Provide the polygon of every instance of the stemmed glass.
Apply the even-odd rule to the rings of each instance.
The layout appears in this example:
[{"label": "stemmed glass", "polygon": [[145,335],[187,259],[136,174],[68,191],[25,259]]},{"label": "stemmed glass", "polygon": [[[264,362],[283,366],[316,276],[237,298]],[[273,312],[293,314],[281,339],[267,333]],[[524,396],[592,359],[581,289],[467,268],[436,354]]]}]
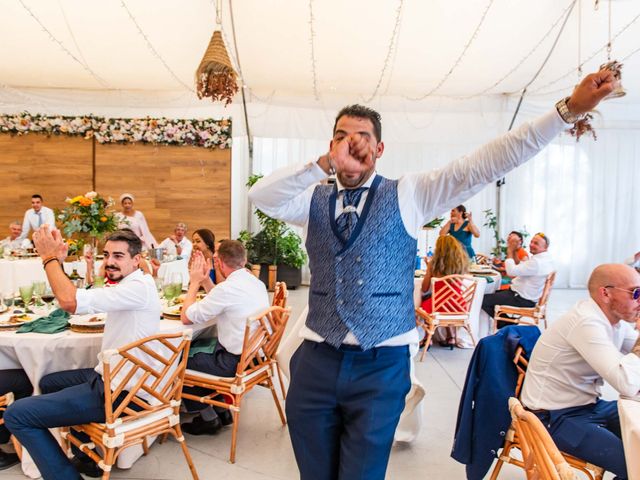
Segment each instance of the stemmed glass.
[{"label": "stemmed glass", "polygon": [[183,280],[182,274],[178,272],[176,272],[171,274],[171,284],[173,285],[174,291],[174,297],[178,297],[182,292]]},{"label": "stemmed glass", "polygon": [[33,282],[33,292],[35,296],[35,305],[37,306],[41,305],[42,295],[45,295],[44,294],[46,290],[46,282],[42,281],[36,281],[38,282]]},{"label": "stemmed glass", "polygon": [[50,313],[50,312],[53,307],[53,303],[55,299],[55,295],[53,293],[50,289],[46,289],[44,293],[41,295],[41,299],[44,301],[47,306],[47,312]]},{"label": "stemmed glass", "polygon": [[33,284],[28,284],[30,285],[24,285],[19,287],[19,290],[20,296],[24,304],[25,311],[26,311],[31,300],[33,296]]},{"label": "stemmed glass", "polygon": [[14,304],[14,292],[6,292],[2,294],[3,303],[9,310]]}]

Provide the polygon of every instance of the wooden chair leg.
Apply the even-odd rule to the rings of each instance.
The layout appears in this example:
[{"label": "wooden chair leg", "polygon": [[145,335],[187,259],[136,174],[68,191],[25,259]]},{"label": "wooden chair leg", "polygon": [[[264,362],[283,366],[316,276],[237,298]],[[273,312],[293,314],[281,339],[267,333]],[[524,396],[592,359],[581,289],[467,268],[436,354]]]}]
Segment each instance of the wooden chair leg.
[{"label": "wooden chair leg", "polygon": [[466,324],[465,323],[464,327],[468,333],[472,340],[474,347],[478,344],[477,343],[471,329],[470,325]]},{"label": "wooden chair leg", "polygon": [[233,420],[232,433],[232,437],[230,455],[230,463],[235,463],[235,459],[237,438],[240,409],[241,398],[239,398],[238,401],[237,409],[232,410]]},{"label": "wooden chair leg", "polygon": [[106,468],[103,471],[102,480],[109,480],[112,466],[113,466],[115,458],[114,453],[115,455],[115,448],[106,448],[103,458],[103,462]]},{"label": "wooden chair leg", "polygon": [[[15,451],[21,462],[22,460],[22,446],[15,436],[11,434],[11,440],[13,444]],[[65,441],[66,447],[65,452],[68,452],[69,448],[69,444],[68,441]]]},{"label": "wooden chair leg", "polygon": [[425,355],[430,345],[433,334],[429,331],[426,331],[425,342],[424,348],[420,358],[421,363],[424,359]]},{"label": "wooden chair leg", "polygon": [[147,456],[149,452],[149,448],[147,438],[149,437],[144,437],[143,439],[142,446],[144,455]]},{"label": "wooden chair leg", "polygon": [[199,478],[194,464],[192,458],[188,449],[179,423],[173,428],[176,433],[176,439],[180,444],[184,455],[188,465],[193,478],[193,480],[199,480]]},{"label": "wooden chair leg", "polygon": [[286,418],[278,397],[277,393],[276,393],[272,378],[268,376],[267,381],[270,389],[280,417],[283,426],[286,425]]},{"label": "wooden chair leg", "polygon": [[502,450],[498,458],[495,466],[491,474],[490,480],[497,480],[499,474],[504,463],[504,459],[503,461],[502,458],[508,456],[510,451],[513,446],[512,442],[507,441],[504,445]]},{"label": "wooden chair leg", "polygon": [[284,384],[284,380],[283,378],[284,376],[278,363],[276,363],[276,375],[277,375],[281,390],[283,400],[286,401],[286,390]]}]

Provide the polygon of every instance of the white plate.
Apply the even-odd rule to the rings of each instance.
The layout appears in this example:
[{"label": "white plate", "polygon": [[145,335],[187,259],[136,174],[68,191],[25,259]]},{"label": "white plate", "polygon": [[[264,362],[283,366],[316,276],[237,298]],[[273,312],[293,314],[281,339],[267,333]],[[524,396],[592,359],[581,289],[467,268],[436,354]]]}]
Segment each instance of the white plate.
[{"label": "white plate", "polygon": [[[85,326],[92,327],[97,327],[104,326],[107,315],[106,313],[101,313],[97,314],[93,314],[79,315],[71,317],[69,321],[71,325]],[[96,318],[98,320],[92,320]]]},{"label": "white plate", "polygon": [[3,303],[1,303],[0,306],[0,313],[2,313],[8,310],[8,307]]},{"label": "white plate", "polygon": [[165,315],[179,316],[181,312],[181,305],[173,305],[173,306],[166,307],[168,306],[163,307],[162,313]]},{"label": "white plate", "polygon": [[35,320],[37,317],[32,314],[27,314],[24,319],[18,321],[10,322],[10,319],[13,315],[9,313],[4,313],[6,314],[0,315],[0,328],[15,328],[20,326],[28,322]]}]

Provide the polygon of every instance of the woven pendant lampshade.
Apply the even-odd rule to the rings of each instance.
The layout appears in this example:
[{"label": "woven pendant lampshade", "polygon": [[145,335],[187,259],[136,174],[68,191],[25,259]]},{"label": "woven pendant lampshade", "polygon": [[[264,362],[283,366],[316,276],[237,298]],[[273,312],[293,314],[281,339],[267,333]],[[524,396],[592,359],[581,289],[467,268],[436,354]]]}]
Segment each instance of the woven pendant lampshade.
[{"label": "woven pendant lampshade", "polygon": [[200,99],[204,97],[211,97],[211,101],[224,101],[225,106],[229,104],[238,90],[237,75],[232,66],[220,30],[216,29],[213,34],[204,55],[196,72],[196,82],[197,94]]}]

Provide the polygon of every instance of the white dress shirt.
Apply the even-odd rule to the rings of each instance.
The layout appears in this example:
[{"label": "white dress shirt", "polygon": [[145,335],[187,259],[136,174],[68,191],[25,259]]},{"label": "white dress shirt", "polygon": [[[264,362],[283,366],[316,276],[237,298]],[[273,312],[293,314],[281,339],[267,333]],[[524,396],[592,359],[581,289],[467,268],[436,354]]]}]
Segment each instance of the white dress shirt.
[{"label": "white dress shirt", "polygon": [[[180,256],[182,260],[189,261],[192,251],[192,243],[186,236],[177,244],[182,248]],[[168,237],[160,243],[159,248],[164,248],[168,255],[177,255],[176,243],[170,238]]]},{"label": "white dress shirt", "polygon": [[[158,333],[161,313],[161,305],[154,280],[150,275],[146,275],[139,269],[126,276],[116,285],[108,288],[80,289],[76,291],[77,308],[75,314],[108,313],[102,340],[101,350],[117,349],[138,340]],[[144,353],[138,352],[138,357],[150,365],[156,365],[157,361]],[[130,388],[134,386],[143,373],[137,372],[127,384]],[[116,376],[114,383],[118,383],[126,372]],[[102,375],[102,363],[100,362],[95,370]],[[144,394],[140,394],[144,398],[149,398]]]},{"label": "white dress shirt", "polygon": [[248,318],[270,307],[269,297],[264,283],[243,267],[231,273],[224,282],[217,284],[207,295],[204,299],[191,305],[187,310],[186,314],[189,320],[194,323],[204,323],[214,319],[218,330],[218,341],[230,353],[240,355],[242,351],[245,328]]},{"label": "white dress shirt", "polygon": [[613,326],[595,302],[590,298],[578,302],[574,307],[543,332],[532,352],[522,392],[522,400],[524,405],[532,409],[554,410],[592,404],[601,396],[601,387],[604,379],[621,394],[631,396],[636,395],[640,390],[640,357],[630,352],[639,334],[630,323],[622,320]]},{"label": "white dress shirt", "polygon": [[513,259],[510,258],[505,261],[505,267],[507,275],[514,278],[511,283],[511,289],[522,297],[533,302],[537,302],[541,296],[543,291],[546,278],[554,269],[553,261],[550,252],[546,251],[532,256],[527,260],[523,261],[516,265]]},{"label": "white dress shirt", "polygon": [[7,248],[11,250],[24,249],[32,248],[33,245],[29,239],[20,237],[20,236],[12,240],[10,236],[0,241],[0,247]]},{"label": "white dress shirt", "polygon": [[[405,175],[399,179],[398,188],[399,209],[407,232],[416,239],[422,226],[441,212],[460,204],[477,193],[489,183],[494,181],[535,155],[567,126],[554,109],[533,122],[527,123],[479,148],[472,153],[455,160],[444,167],[425,173]],[[285,167],[262,179],[249,190],[250,200],[267,215],[300,226],[307,227],[312,196],[317,183],[328,177],[316,162]],[[418,342],[417,329],[382,342],[379,346],[404,345]],[[306,329],[301,334],[310,340],[323,341],[320,336]],[[336,217],[342,211],[342,203],[339,198],[336,204]],[[355,337],[350,333],[344,342],[357,343]],[[367,193],[363,193],[358,209],[363,207]]]},{"label": "white dress shirt", "polygon": [[47,224],[53,229],[56,229],[55,220],[55,216],[53,210],[43,205],[37,214],[33,208],[27,210],[25,213],[22,226],[22,232],[20,238],[26,238],[31,230],[36,230],[41,226]]}]

